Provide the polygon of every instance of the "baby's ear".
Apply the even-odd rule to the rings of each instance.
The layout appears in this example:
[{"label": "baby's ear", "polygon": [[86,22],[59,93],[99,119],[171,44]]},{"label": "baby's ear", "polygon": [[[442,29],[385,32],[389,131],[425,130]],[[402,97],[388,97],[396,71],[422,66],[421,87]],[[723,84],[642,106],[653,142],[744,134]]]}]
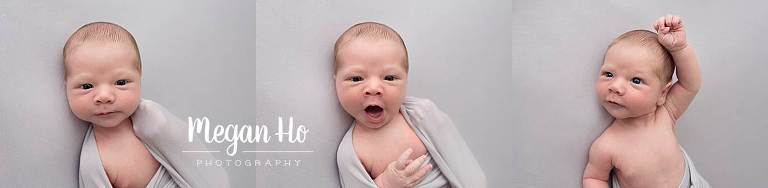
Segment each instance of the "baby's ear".
[{"label": "baby's ear", "polygon": [[660,94],[658,99],[657,100],[657,106],[661,106],[664,105],[666,101],[667,95],[669,92],[673,83],[671,80],[664,86],[664,87]]}]

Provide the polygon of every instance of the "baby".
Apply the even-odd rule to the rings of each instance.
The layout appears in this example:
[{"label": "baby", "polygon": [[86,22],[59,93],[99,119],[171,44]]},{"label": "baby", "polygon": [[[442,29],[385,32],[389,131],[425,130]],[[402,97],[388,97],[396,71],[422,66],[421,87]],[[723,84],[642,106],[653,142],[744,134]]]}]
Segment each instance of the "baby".
[{"label": "baby", "polygon": [[405,93],[408,74],[408,57],[405,45],[399,34],[389,27],[379,23],[367,22],[354,25],[342,34],[335,43],[334,54],[334,78],[337,95],[343,109],[354,118],[354,122],[344,137],[338,149],[337,156],[342,187],[485,187],[485,177],[477,162],[450,119],[429,100],[407,97]]},{"label": "baby", "polygon": [[[679,16],[666,16],[658,19],[654,27],[658,34],[644,30],[636,30],[625,33],[613,41],[607,49],[596,87],[600,103],[615,120],[594,142],[591,147],[588,160],[583,176],[583,187],[609,187],[610,172],[613,171],[612,187],[709,187],[708,183],[699,175],[688,156],[679,144],[675,136],[676,120],[682,115],[694,98],[700,88],[701,78],[698,60],[692,48],[687,42],[682,21]],[[676,67],[678,80],[673,85],[672,76]]]},{"label": "baby", "polygon": [[182,168],[178,148],[183,141],[184,124],[156,103],[140,99],[141,83],[141,61],[136,41],[128,31],[115,24],[103,22],[94,22],[83,26],[73,33],[64,46],[63,55],[64,60],[66,92],[70,109],[78,118],[91,124],[84,140],[80,160],[80,187],[188,187],[200,185],[199,176],[193,170]]}]

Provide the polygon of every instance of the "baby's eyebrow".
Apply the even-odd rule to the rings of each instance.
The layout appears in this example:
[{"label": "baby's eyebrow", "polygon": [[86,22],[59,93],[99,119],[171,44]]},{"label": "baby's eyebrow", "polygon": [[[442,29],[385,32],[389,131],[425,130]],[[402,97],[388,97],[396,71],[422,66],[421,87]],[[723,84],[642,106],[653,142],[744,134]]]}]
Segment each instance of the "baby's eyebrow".
[{"label": "baby's eyebrow", "polygon": [[91,74],[89,73],[81,73],[79,74],[73,75],[66,79],[79,82],[85,81],[91,78]]},{"label": "baby's eyebrow", "polygon": [[645,78],[649,76],[650,75],[644,72],[639,72],[635,74],[638,78],[639,77]]},{"label": "baby's eyebrow", "polygon": [[116,70],[114,71],[114,75],[119,76],[137,76],[136,72],[133,71],[120,69],[121,70]]},{"label": "baby's eyebrow", "polygon": [[356,74],[361,72],[365,69],[363,67],[357,66],[346,66],[348,67],[344,67],[340,70],[344,70],[347,74]]}]

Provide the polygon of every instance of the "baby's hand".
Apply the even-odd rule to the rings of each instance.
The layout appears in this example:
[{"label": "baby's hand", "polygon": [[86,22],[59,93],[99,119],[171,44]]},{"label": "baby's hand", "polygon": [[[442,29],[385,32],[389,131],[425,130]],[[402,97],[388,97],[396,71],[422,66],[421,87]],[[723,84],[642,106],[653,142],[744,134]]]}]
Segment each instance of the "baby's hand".
[{"label": "baby's hand", "polygon": [[405,187],[408,188],[416,186],[432,168],[432,165],[428,162],[432,159],[426,154],[414,160],[407,160],[413,151],[410,148],[403,152],[397,161],[394,161],[388,165],[387,169],[375,179],[375,183],[380,187],[387,188],[401,188]]},{"label": "baby's hand", "polygon": [[656,22],[654,27],[658,34],[658,40],[665,48],[671,52],[675,52],[684,48],[687,47],[687,42],[685,33],[682,21],[680,17],[672,15],[668,15],[659,18]]}]

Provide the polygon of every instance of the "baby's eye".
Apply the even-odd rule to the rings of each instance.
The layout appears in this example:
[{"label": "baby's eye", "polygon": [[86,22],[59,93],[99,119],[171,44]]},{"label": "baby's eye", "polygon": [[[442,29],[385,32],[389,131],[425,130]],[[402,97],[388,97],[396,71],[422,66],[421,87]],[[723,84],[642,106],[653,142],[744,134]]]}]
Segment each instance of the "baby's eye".
[{"label": "baby's eye", "polygon": [[359,82],[363,80],[364,79],[360,76],[353,76],[347,79],[350,80],[354,82]]},{"label": "baby's eye", "polygon": [[388,75],[384,77],[384,80],[391,81],[395,81],[393,80],[397,79],[397,77],[393,75]]},{"label": "baby's eye", "polygon": [[614,76],[613,73],[609,72],[604,72],[603,74],[607,77],[612,78]]},{"label": "baby's eye", "polygon": [[115,84],[120,86],[128,84],[127,83],[127,81],[125,80],[117,80],[115,83]]},{"label": "baby's eye", "polygon": [[641,84],[642,82],[643,84],[642,79],[636,77],[632,79],[632,83],[637,84]]},{"label": "baby's eye", "polygon": [[82,84],[81,83],[80,88],[87,90],[93,88],[93,85],[89,83],[85,83],[87,84]]}]

